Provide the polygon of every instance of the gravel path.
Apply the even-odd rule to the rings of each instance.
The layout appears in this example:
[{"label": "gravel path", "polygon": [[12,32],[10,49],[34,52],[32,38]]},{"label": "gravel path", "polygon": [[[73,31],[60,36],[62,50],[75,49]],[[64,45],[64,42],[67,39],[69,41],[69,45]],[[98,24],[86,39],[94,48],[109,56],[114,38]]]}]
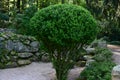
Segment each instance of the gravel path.
[{"label": "gravel path", "polygon": [[[39,62],[41,63],[35,63],[35,62],[31,64],[26,66],[17,68],[5,69],[1,69],[0,72],[0,80],[53,80],[55,77],[55,71],[52,67],[52,64],[50,63],[45,63]],[[68,80],[74,80],[78,77],[80,73],[83,69],[84,68],[75,68],[70,71]]]},{"label": "gravel path", "polygon": [[120,65],[120,46],[110,45],[108,45],[108,48],[111,49],[114,54],[113,55],[114,62],[118,65]]},{"label": "gravel path", "polygon": [[17,68],[5,69],[0,70],[0,80],[50,80],[48,79],[47,78],[46,76],[45,78],[45,74],[53,73],[55,71],[51,68],[51,64],[49,63],[44,64],[46,63],[33,63],[27,66]]}]

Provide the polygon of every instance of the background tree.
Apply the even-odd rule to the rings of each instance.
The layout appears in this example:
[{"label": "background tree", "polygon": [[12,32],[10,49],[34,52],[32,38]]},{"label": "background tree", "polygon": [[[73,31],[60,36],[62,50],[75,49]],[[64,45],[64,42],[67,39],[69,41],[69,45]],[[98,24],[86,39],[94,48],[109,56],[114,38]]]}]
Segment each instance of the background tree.
[{"label": "background tree", "polygon": [[120,21],[119,8],[120,10],[119,6],[120,6],[119,2],[120,4],[120,0],[86,0],[86,4],[89,11],[91,11],[91,12],[96,18],[100,23],[101,29],[102,29],[99,35],[97,36],[100,38],[106,36],[108,41],[119,41],[120,39],[120,23],[119,23]]},{"label": "background tree", "polygon": [[1,1],[0,2],[0,24],[3,24],[1,25],[0,26],[0,27],[4,27],[7,26],[9,19],[9,13],[8,15],[9,9],[9,5],[8,7],[9,3],[8,1],[10,0],[5,1],[7,0],[3,0]]},{"label": "background tree", "polygon": [[67,4],[71,4],[80,5],[88,9],[92,14],[98,21],[99,24],[100,22],[101,30],[100,35],[98,35],[98,38],[104,37],[104,36],[108,37],[109,41],[113,41],[114,40],[119,41],[120,39],[120,9],[120,0],[1,0],[0,3],[0,9],[1,17],[0,22],[5,24],[1,24],[0,26],[2,27],[5,26],[3,27],[13,26],[13,25],[18,28],[19,24],[23,24],[18,20],[22,20],[21,16],[17,16],[20,15],[24,15],[24,11],[25,12],[27,8],[31,7],[31,5],[34,6],[36,6],[38,10],[49,6],[49,5],[60,4],[66,3]]}]

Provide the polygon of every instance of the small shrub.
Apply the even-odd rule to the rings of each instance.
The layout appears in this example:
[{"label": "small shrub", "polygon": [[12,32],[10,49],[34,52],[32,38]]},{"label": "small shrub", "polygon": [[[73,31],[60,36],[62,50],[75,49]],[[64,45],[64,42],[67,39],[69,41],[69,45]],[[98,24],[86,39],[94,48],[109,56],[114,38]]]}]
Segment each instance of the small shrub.
[{"label": "small shrub", "polygon": [[95,50],[95,54],[93,58],[94,59],[98,62],[100,61],[111,60],[112,60],[112,57],[113,53],[109,50],[106,48],[96,48]]},{"label": "small shrub", "polygon": [[88,67],[86,67],[80,75],[80,78],[77,80],[111,80],[111,72],[113,68],[115,65],[114,61],[113,63],[112,60],[112,52],[110,51],[106,48],[96,48],[95,52],[95,56],[94,54],[93,59],[95,59],[95,62],[91,63]]},{"label": "small shrub", "polygon": [[120,41],[113,41],[109,42],[109,44],[118,45],[120,45]]},{"label": "small shrub", "polygon": [[16,28],[18,33],[28,35],[29,34],[30,36],[30,30],[29,32],[28,27],[32,26],[30,24],[30,20],[34,15],[36,11],[37,13],[37,7],[32,5],[31,6],[25,9],[21,15],[21,13],[17,13],[15,17],[12,21],[12,23],[11,27]]},{"label": "small shrub", "polygon": [[0,10],[0,25],[1,23],[0,28],[2,27],[6,28],[4,27],[8,26],[9,22],[9,17],[6,13],[2,13]]},{"label": "small shrub", "polygon": [[80,77],[81,78],[77,80],[111,80],[111,74],[112,68],[116,65],[112,62],[105,61],[101,62],[94,62],[81,73]]}]

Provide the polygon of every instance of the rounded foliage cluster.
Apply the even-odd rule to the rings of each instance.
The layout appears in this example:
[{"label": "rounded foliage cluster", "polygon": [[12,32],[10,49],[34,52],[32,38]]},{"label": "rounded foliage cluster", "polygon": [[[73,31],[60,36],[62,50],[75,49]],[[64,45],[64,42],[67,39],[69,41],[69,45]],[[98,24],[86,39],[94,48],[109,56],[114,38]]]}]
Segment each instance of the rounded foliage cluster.
[{"label": "rounded foliage cluster", "polygon": [[95,38],[97,34],[96,34],[98,30],[97,29],[97,25],[96,21],[90,13],[90,12],[83,8],[84,7],[74,5],[66,4],[60,4],[56,5],[53,5],[46,8],[44,8],[37,12],[33,18],[31,20],[31,31],[37,38],[41,40],[46,44],[48,44],[54,46],[70,46],[74,44],[86,44],[91,42]]}]

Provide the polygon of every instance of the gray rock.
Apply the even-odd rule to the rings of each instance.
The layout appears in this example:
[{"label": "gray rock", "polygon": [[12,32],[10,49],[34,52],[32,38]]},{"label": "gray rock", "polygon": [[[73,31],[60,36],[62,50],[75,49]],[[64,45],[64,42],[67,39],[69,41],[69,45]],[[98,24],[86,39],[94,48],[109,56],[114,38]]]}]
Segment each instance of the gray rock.
[{"label": "gray rock", "polygon": [[87,67],[92,63],[96,61],[92,59],[87,61],[85,66]]},{"label": "gray rock", "polygon": [[14,50],[18,52],[30,52],[28,53],[34,52],[38,52],[39,48],[40,47],[31,47],[27,45],[22,44],[24,43],[19,42],[17,43],[15,43],[15,49]]},{"label": "gray rock", "polygon": [[0,28],[0,33],[7,32],[14,32],[12,33],[16,32],[16,29],[12,29],[4,28]]},{"label": "gray rock", "polygon": [[25,45],[24,47],[24,44],[20,42],[18,42],[14,44],[15,48],[13,49],[17,52],[25,52],[26,48],[27,49]]},{"label": "gray rock", "polygon": [[8,36],[4,34],[1,36],[6,39],[8,39]]},{"label": "gray rock", "polygon": [[37,56],[40,56],[42,54],[38,52],[34,54]]},{"label": "gray rock", "polygon": [[0,42],[0,48],[5,48],[5,43],[4,42]]},{"label": "gray rock", "polygon": [[96,48],[87,48],[86,50],[88,54],[93,53],[94,53],[95,49]]},{"label": "gray rock", "polygon": [[36,41],[35,37],[27,36],[27,39],[31,41],[31,42]]},{"label": "gray rock", "polygon": [[18,56],[21,58],[29,58],[30,57],[34,55],[31,53],[18,53]]},{"label": "gray rock", "polygon": [[92,59],[94,57],[90,55],[86,55],[82,57],[86,60],[87,60],[87,61]]},{"label": "gray rock", "polygon": [[50,59],[48,55],[44,55],[41,57],[41,61],[44,62],[49,62],[50,60]]},{"label": "gray rock", "polygon": [[0,37],[0,42],[6,40],[2,37]]},{"label": "gray rock", "polygon": [[6,68],[10,68],[17,67],[19,65],[15,62],[8,62],[5,66]]},{"label": "gray rock", "polygon": [[11,56],[11,61],[16,62],[17,62],[18,58],[18,56]]},{"label": "gray rock", "polygon": [[31,61],[29,60],[18,60],[18,63],[21,67],[23,65],[27,65],[31,63]]},{"label": "gray rock", "polygon": [[37,57],[39,56],[34,56],[28,59],[33,62],[39,61],[41,60]]},{"label": "gray rock", "polygon": [[11,32],[6,32],[8,33],[4,33],[7,37],[7,39],[13,39],[11,38],[15,39],[16,37],[16,35],[15,34]]},{"label": "gray rock", "polygon": [[120,80],[120,65],[118,65],[114,67],[112,71],[112,80]]},{"label": "gray rock", "polygon": [[99,42],[98,43],[98,47],[105,48],[107,48],[107,42],[105,41],[101,41]]},{"label": "gray rock", "polygon": [[31,53],[35,52],[34,53],[39,51],[39,48],[30,47],[28,48],[29,52],[33,52]]},{"label": "gray rock", "polygon": [[7,58],[5,59],[9,61],[10,60],[10,56],[6,56],[8,55],[4,56]]},{"label": "gray rock", "polygon": [[17,52],[31,52],[28,46],[23,44],[24,43],[18,42],[16,44],[15,42],[15,46],[14,50]]},{"label": "gray rock", "polygon": [[7,50],[12,51],[14,48],[14,43],[10,40],[6,41],[6,42],[5,46]]},{"label": "gray rock", "polygon": [[77,62],[76,62],[75,66],[80,67],[84,67],[86,65],[86,61],[79,61]]},{"label": "gray rock", "polygon": [[29,45],[30,43],[30,41],[29,40],[25,40],[24,42],[23,40],[23,43]]},{"label": "gray rock", "polygon": [[14,56],[14,55],[18,54],[14,51],[11,51],[10,54]]},{"label": "gray rock", "polygon": [[31,42],[30,46],[35,48],[39,48],[39,42],[37,41],[33,41],[35,42]]}]

